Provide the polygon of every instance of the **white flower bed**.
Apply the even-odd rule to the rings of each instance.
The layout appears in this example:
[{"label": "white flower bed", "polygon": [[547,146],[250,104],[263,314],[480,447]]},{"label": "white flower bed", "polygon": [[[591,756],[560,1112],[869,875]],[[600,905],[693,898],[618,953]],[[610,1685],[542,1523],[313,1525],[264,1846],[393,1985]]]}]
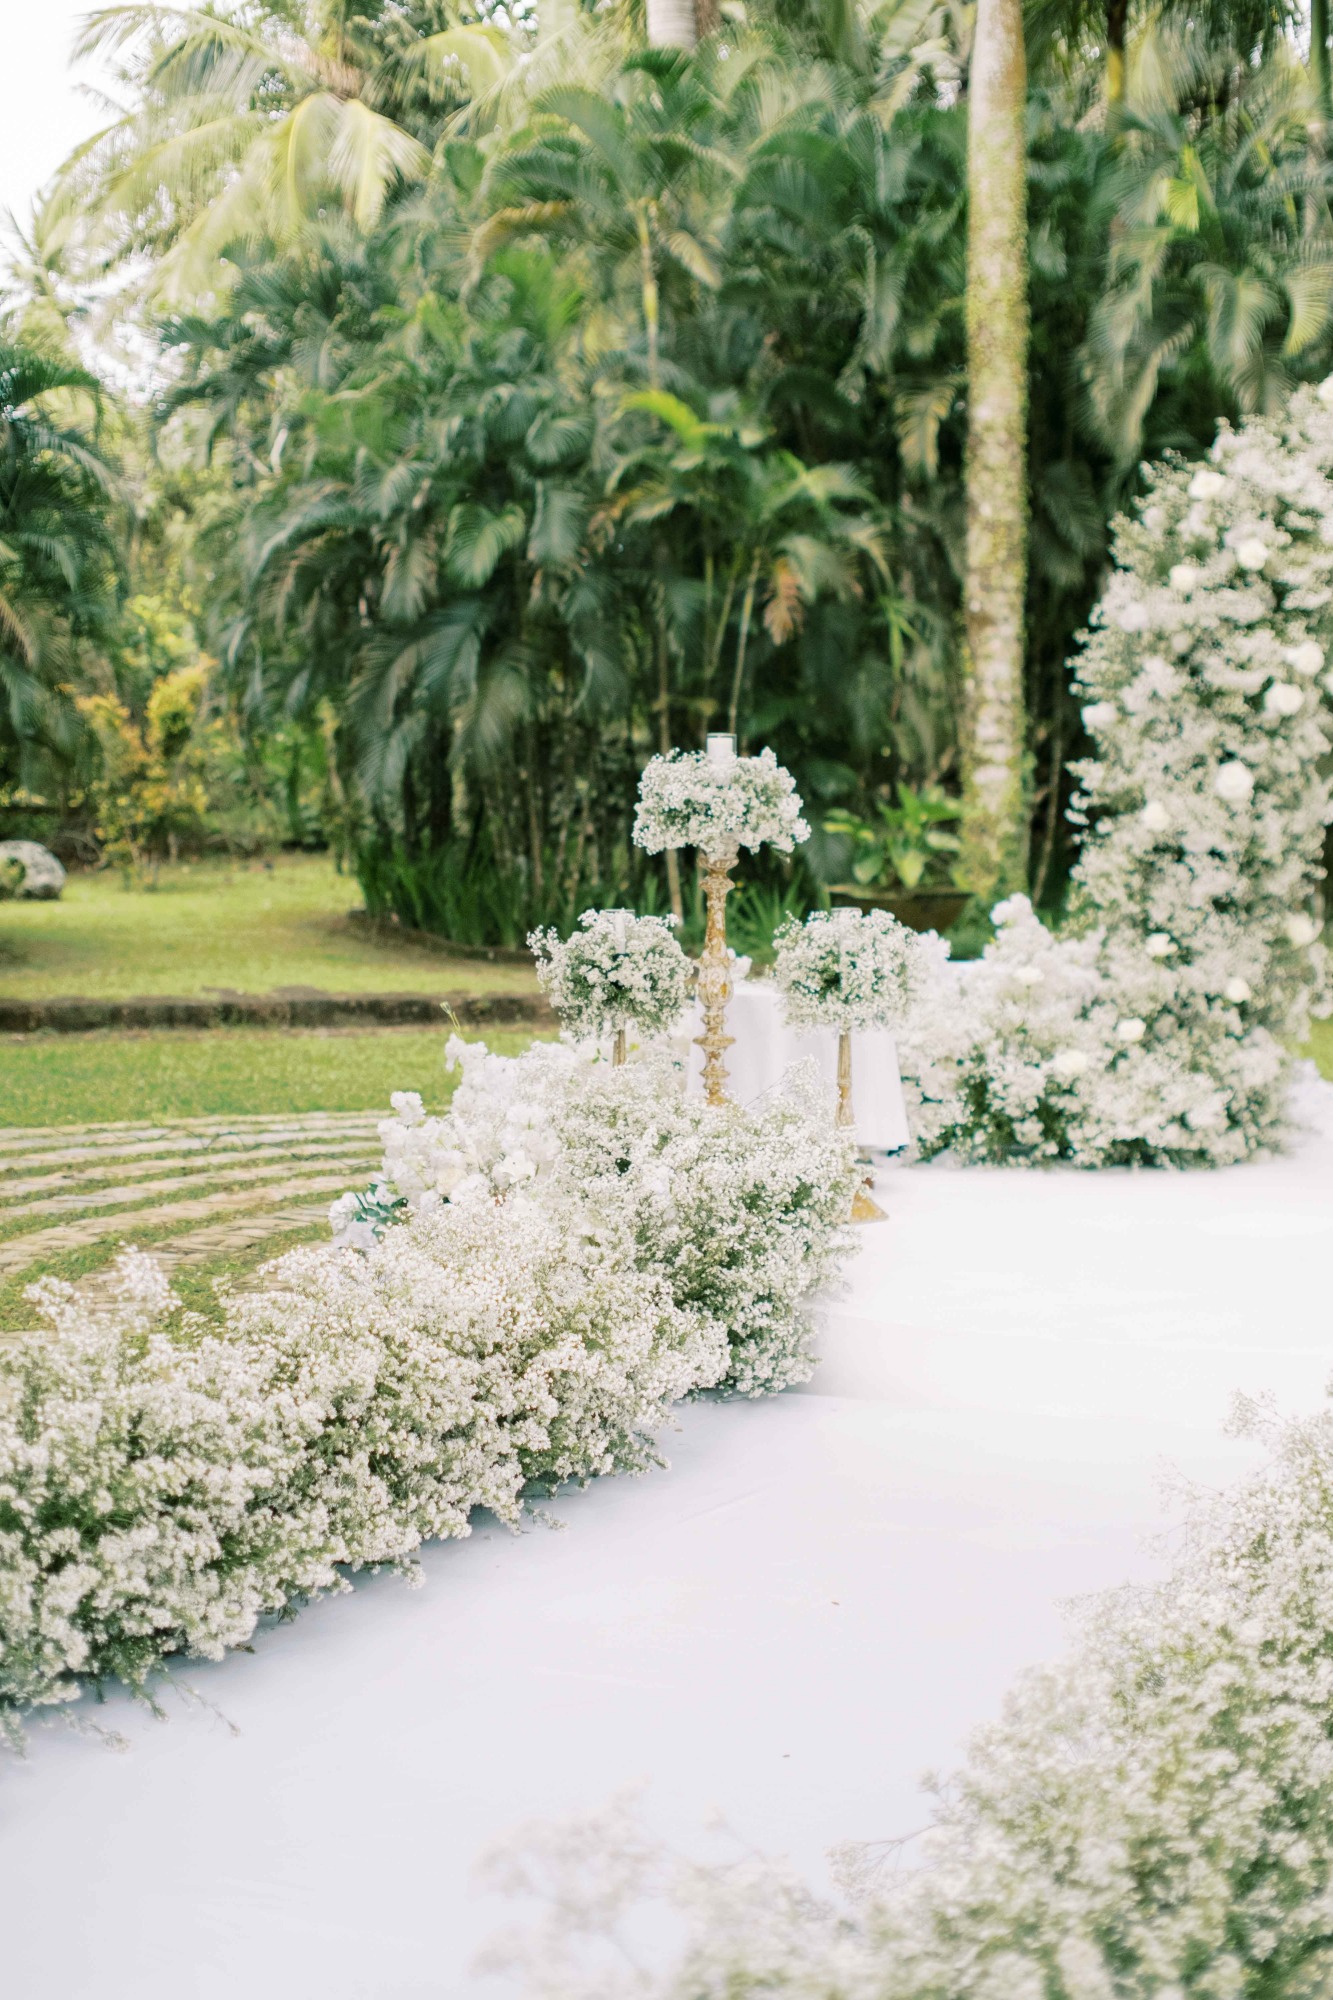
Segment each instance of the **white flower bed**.
[{"label": "white flower bed", "polygon": [[674,918],[640,917],[626,909],[585,911],[580,929],[563,942],[555,930],[536,930],[527,939],[536,960],[538,977],[566,1031],[578,1040],[597,1040],[617,1031],[635,1029],[646,1039],[672,1030],[689,1003],[692,966],[673,934]]},{"label": "white flower bed", "polygon": [[[1208,465],[1154,467],[1138,517],[1119,525],[1114,571],[1077,671],[1098,756],[1083,765],[1074,816],[1090,825],[1074,881],[1073,936],[1043,944],[1020,898],[999,911],[1000,934],[975,979],[940,978],[910,1037],[903,1064],[921,1098],[925,1149],[951,1145],[970,1157],[1206,1164],[1237,1160],[1281,1139],[1286,1117],[1289,1043],[1302,1037],[1327,984],[1317,905],[1330,788],[1321,767],[1330,747],[1325,661],[1333,639],[1333,394],[1304,390],[1282,415],[1221,432]],[[1023,966],[1040,976],[1022,991]]]},{"label": "white flower bed", "polygon": [[[1019,1682],[998,1723],[978,1733],[962,1771],[940,1790],[933,1826],[917,1844],[843,1849],[837,1858],[846,1900],[835,1907],[785,1869],[743,1853],[719,1868],[682,1863],[659,1849],[624,1803],[582,1825],[554,1826],[497,1864],[497,1885],[543,1898],[551,1914],[517,1951],[525,1992],[549,2000],[724,2000],[759,1993],[797,2000],[1169,2000],[1238,2000],[1323,1994],[1333,1973],[1333,1656],[1333,1415],[1277,1425],[1250,1407],[1241,1422],[1270,1436],[1269,1466],[1222,1496],[1196,1493],[1164,1583],[1103,1593],[1081,1607],[1070,1653]],[[687,1945],[670,1971],[625,1975],[647,1899],[666,1896],[687,1928]]]},{"label": "white flower bed", "polygon": [[[539,1044],[512,1059],[451,1037],[446,1058],[463,1070],[447,1115],[427,1119],[415,1094],[395,1095],[395,1117],[382,1123],[387,1208],[399,1199],[420,1214],[481,1189],[506,1198],[519,1189],[575,1241],[592,1236],[638,1267],[665,1276],[679,1305],[704,1311],[727,1328],[732,1350],[724,1385],[745,1394],[763,1393],[809,1377],[812,1366],[802,1299],[830,1271],[845,1240],[838,1229],[854,1183],[849,1142],[834,1129],[827,1096],[810,1073],[792,1071],[784,1090],[748,1109],[731,1103],[717,1109],[685,1094],[683,1071],[664,1054],[649,1055],[615,1070],[563,1045]],[[341,1240],[364,1241],[362,1234],[345,1197],[330,1211]]]},{"label": "white flower bed", "polygon": [[395,1223],[359,1221],[344,1244],[295,1250],[269,1267],[264,1291],[226,1298],[220,1328],[182,1312],[152,1259],[126,1252],[110,1304],[91,1304],[51,1279],[32,1290],[51,1331],[0,1346],[0,1731],[23,1709],[72,1699],[83,1680],[118,1676],[136,1686],[173,1653],[214,1657],[249,1638],[261,1617],[343,1584],[346,1569],[409,1560],[425,1538],[464,1534],[477,1506],[516,1521],[524,1487],[644,1467],[671,1402],[719,1382],[753,1395],[810,1373],[802,1299],[831,1272],[853,1171],[824,1095],[801,1085],[753,1117],[735,1107],[711,1115],[684,1098],[670,1063],[608,1067],[544,1046],[513,1060],[467,1050],[459,1107],[432,1121],[410,1093],[397,1098],[378,1205]]},{"label": "white flower bed", "polygon": [[914,934],[885,911],[840,910],[813,913],[803,923],[791,918],[776,933],[775,981],[783,993],[785,1018],[791,1026],[857,1031],[899,1025],[923,992],[927,952]]},{"label": "white flower bed", "polygon": [[773,752],[766,748],[757,755],[718,762],[701,753],[677,751],[651,759],[642,775],[633,839],[650,853],[690,845],[710,854],[771,844],[784,853],[809,838],[810,828],[801,815],[801,801],[790,773],[778,763]]}]

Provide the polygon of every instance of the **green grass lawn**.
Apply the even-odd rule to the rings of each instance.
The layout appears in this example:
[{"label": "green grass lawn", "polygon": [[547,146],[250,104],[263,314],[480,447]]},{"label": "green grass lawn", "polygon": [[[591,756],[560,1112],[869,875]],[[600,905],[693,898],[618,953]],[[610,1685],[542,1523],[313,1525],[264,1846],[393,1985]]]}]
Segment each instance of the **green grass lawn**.
[{"label": "green grass lawn", "polygon": [[0,902],[0,994],[32,1000],[69,994],[101,999],[156,994],[199,996],[219,988],[264,994],[280,987],[307,986],[331,991],[536,992],[535,974],[528,968],[459,959],[391,941],[380,943],[353,928],[346,914],[362,902],[355,878],[338,874],[327,855],[283,855],[266,864],[203,862],[164,867],[156,889],[126,889],[115,871],[72,875],[60,900]]},{"label": "green grass lawn", "polygon": [[1326,1079],[1333,1080],[1333,1019],[1312,1023],[1310,1040],[1303,1053],[1314,1059],[1321,1074]]},{"label": "green grass lawn", "polygon": [[[162,1119],[227,1114],[385,1109],[392,1090],[418,1089],[429,1108],[440,1108],[453,1088],[443,1060],[447,1029],[338,1030],[232,1029],[0,1037],[0,1126]],[[487,1045],[502,1053],[516,1053],[533,1038],[522,1030],[488,1032]]]}]

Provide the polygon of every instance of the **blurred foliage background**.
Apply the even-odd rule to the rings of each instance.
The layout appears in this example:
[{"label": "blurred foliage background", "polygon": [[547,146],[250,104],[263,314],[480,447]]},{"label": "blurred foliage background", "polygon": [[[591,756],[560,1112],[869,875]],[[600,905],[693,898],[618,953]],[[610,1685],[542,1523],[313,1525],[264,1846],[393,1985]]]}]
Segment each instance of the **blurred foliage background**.
[{"label": "blurred foliage background", "polygon": [[[125,109],[64,168],[9,276],[0,338],[0,837],[26,834],[145,886],[179,856],[320,847],[359,880],[369,909],[471,944],[510,944],[597,901],[667,908],[674,885],[628,839],[637,777],[648,754],[728,727],[793,767],[817,833],[793,865],[761,858],[738,916],[751,947],[880,844],[880,881],[948,882],[959,777],[967,82],[972,10],[949,0],[765,0],[701,11],[695,51],[651,47],[637,0],[529,11],[406,0],[240,0],[212,11],[125,6],[91,18],[85,43],[119,62]],[[1326,70],[1283,5],[1221,0],[1199,7],[1033,0],[1027,12],[1031,538],[1026,675],[1033,895],[1056,910],[1068,867],[1067,766],[1083,747],[1067,664],[1099,587],[1111,519],[1132,494],[1142,459],[1205,450],[1218,426],[1328,372],[1333,311]]]}]

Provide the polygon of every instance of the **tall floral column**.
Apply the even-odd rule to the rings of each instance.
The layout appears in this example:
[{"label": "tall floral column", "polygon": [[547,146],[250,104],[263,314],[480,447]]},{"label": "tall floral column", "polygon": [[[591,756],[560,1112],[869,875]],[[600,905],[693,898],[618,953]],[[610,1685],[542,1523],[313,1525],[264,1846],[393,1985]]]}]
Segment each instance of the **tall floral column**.
[{"label": "tall floral column", "polygon": [[672,1030],[689,1003],[691,963],[672,933],[676,919],[637,915],[628,909],[585,911],[579,929],[563,942],[554,930],[535,930],[527,939],[536,959],[538,978],[568,1034],[578,1041],[599,1041],[609,1034],[613,1042],[613,1064],[625,1061],[627,1031],[633,1028],[646,1038]]},{"label": "tall floral column", "polygon": [[707,918],[705,946],[698,968],[697,988],[704,1015],[704,1033],[696,1039],[704,1054],[704,1083],[707,1102],[716,1106],[726,1102],[725,1052],[733,1040],[726,1032],[726,1008],[731,995],[730,960],[726,939],[725,906],[740,849],[772,845],[786,853],[810,836],[793,779],[767,748],[754,757],[738,757],[733,735],[710,735],[704,753],[675,752],[652,759],[642,774],[634,840],[648,852],[692,846],[702,855]]},{"label": "tall floral column", "polygon": [[[924,949],[916,935],[886,912],[842,909],[814,914],[801,923],[792,918],[777,932],[775,978],[783,994],[787,1024],[800,1028],[833,1028],[838,1034],[838,1126],[850,1130],[855,1122],[852,1098],[852,1035],[859,1030],[900,1028],[923,987],[927,968]],[[880,1220],[883,1214],[869,1194],[867,1175],[852,1202],[852,1221]]]}]

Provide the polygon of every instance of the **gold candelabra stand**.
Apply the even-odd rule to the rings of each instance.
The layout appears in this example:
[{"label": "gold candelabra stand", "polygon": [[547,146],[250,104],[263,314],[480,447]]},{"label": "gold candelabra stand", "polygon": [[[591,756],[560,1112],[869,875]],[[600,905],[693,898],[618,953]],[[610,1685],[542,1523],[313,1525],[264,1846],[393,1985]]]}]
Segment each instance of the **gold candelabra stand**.
[{"label": "gold candelabra stand", "polygon": [[[852,1063],[851,1030],[843,1029],[839,1033],[837,1068],[838,1109],[837,1122],[839,1129],[850,1129],[856,1124],[852,1103]],[[855,1223],[863,1223],[886,1218],[885,1213],[875,1201],[869,1191],[873,1179],[867,1172],[859,1182],[852,1199],[851,1220]]]},{"label": "gold candelabra stand", "polygon": [[622,1027],[616,1030],[614,1034],[612,1054],[612,1066],[623,1066],[626,1061],[626,1030]]},{"label": "gold candelabra stand", "polygon": [[739,855],[735,847],[704,856],[703,883],[707,915],[704,949],[698,965],[696,985],[704,1016],[704,1033],[695,1040],[704,1053],[703,1080],[707,1104],[718,1107],[725,1102],[727,1072],[724,1055],[735,1039],[726,1033],[726,1008],[732,992],[731,961],[726,942],[725,902],[732,886],[731,874]]}]

